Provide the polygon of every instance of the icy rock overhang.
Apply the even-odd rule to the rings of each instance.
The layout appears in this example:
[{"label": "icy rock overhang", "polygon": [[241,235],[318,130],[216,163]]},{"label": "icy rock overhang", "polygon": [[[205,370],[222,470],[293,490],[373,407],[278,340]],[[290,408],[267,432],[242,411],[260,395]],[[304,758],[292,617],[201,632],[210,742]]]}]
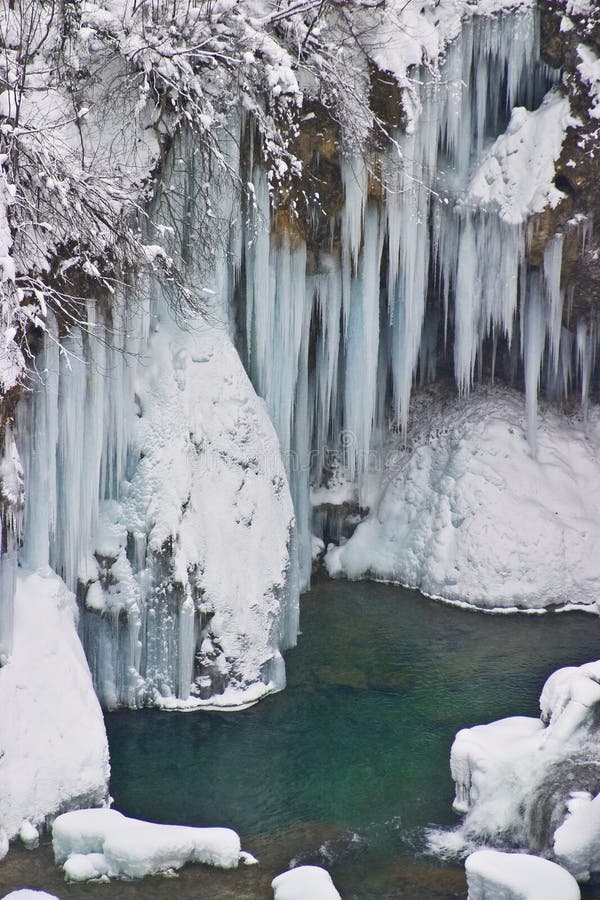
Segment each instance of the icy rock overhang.
[{"label": "icy rock overhang", "polygon": [[503,853],[493,850],[480,850],[470,855],[465,862],[468,887],[468,900],[485,900],[496,897],[505,900],[580,900],[580,891],[576,881],[569,873],[553,862],[526,854],[514,853]]},{"label": "icy rock overhang", "polygon": [[51,564],[77,592],[81,607],[81,633],[99,698],[106,706],[151,704],[184,710],[206,706],[240,708],[285,685],[285,674],[281,651],[295,642],[297,622],[293,509],[276,436],[263,404],[255,393],[224,329],[198,319],[193,328],[175,324],[163,296],[139,293],[114,308],[110,324],[89,304],[88,329],[72,330],[60,363],[56,331],[49,327],[38,363],[48,373],[20,403],[18,441],[28,489],[22,557],[35,570]]},{"label": "icy rock overhang", "polygon": [[107,740],[102,716],[76,629],[77,611],[73,595],[56,575],[48,571],[44,574],[19,572],[14,603],[14,630],[11,654],[0,670],[0,750],[0,827],[12,838],[22,831],[31,836],[32,824],[43,825],[48,817],[75,806],[100,804],[107,796],[109,772]]},{"label": "icy rock overhang", "polygon": [[[509,847],[522,847],[552,855],[577,878],[586,877],[599,864],[594,846],[599,830],[596,807],[585,793],[591,785],[597,785],[595,746],[597,738],[597,715],[600,702],[600,662],[557,670],[547,681],[540,697],[541,719],[514,717],[462,730],[457,734],[451,750],[451,771],[456,787],[455,810],[466,814],[458,833],[465,842],[486,841]],[[561,826],[568,809],[570,814]]]},{"label": "icy rock overhang", "polygon": [[516,392],[498,388],[475,391],[468,400],[451,399],[437,391],[417,395],[406,447],[397,437],[388,436],[382,445],[380,470],[371,477],[370,513],[344,545],[330,548],[324,560],[331,576],[372,577],[416,587],[429,595],[498,611],[541,608],[567,602],[595,608],[595,599],[600,581],[600,566],[594,549],[600,540],[600,518],[596,509],[599,492],[600,419],[595,409],[586,423],[576,417],[571,419],[545,406],[538,419],[538,455],[533,459],[527,439],[522,397]]},{"label": "icy rock overhang", "polygon": [[67,881],[80,882],[118,878],[133,879],[176,870],[189,863],[200,863],[227,869],[236,868],[240,862],[248,862],[249,856],[241,852],[239,835],[229,828],[203,828],[156,824],[129,818],[112,809],[94,809],[66,813],[55,820],[52,827],[52,837],[55,861],[63,867]]}]

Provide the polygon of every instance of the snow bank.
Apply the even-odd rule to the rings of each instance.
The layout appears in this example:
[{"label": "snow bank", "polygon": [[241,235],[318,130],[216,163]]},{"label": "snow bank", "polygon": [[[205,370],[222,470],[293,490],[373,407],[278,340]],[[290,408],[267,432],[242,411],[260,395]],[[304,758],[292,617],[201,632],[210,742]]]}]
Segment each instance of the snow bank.
[{"label": "snow bank", "polygon": [[567,805],[568,814],[564,821],[555,832],[553,849],[556,859],[579,881],[588,881],[592,872],[600,872],[600,794],[592,799],[592,795],[584,791],[577,791],[572,793]]},{"label": "snow bank", "polygon": [[[574,783],[572,777],[565,780],[565,772],[573,769],[577,760],[585,760],[588,745],[596,739],[596,721],[600,700],[600,663],[590,663],[577,668],[569,667],[553,673],[545,684],[540,699],[541,719],[522,717],[509,718],[459,731],[451,748],[451,772],[456,786],[455,811],[467,814],[460,831],[465,840],[506,841],[513,845],[545,844],[548,840],[539,833],[561,814]],[[600,837],[600,808],[579,793],[569,801],[570,816],[554,837],[556,858],[577,877],[595,868],[597,852],[592,843]],[[544,821],[536,825],[539,810]],[[583,767],[581,779],[587,778]]]},{"label": "snow bank", "polygon": [[579,900],[580,896],[579,888],[574,878],[558,865],[545,859],[520,853],[503,853],[498,851],[483,849],[475,852],[468,857],[465,864],[468,887],[468,900]]},{"label": "snow bank", "polygon": [[274,893],[274,900],[325,900],[341,900],[340,895],[336,889],[328,872],[320,867],[314,866],[301,866],[278,875],[272,882],[272,886]]},{"label": "snow bank", "polygon": [[569,100],[557,90],[552,90],[546,96],[540,107],[532,112],[522,107],[513,108],[507,131],[499,137],[484,157],[474,174],[467,193],[467,202],[495,210],[503,221],[509,224],[519,224],[548,206],[554,208],[565,196],[554,185],[555,163],[560,155],[567,128],[576,122],[570,114]]},{"label": "snow bank", "polygon": [[0,668],[0,774],[0,825],[12,839],[21,830],[23,836],[33,839],[32,826],[69,807],[98,804],[106,797],[109,772],[107,741],[101,711],[93,690],[91,678],[75,626],[75,604],[73,596],[57,576],[20,573],[15,597],[13,649],[6,665]]},{"label": "snow bank", "polygon": [[226,828],[202,828],[156,824],[128,818],[114,809],[72,811],[58,817],[53,824],[52,835],[56,864],[62,864],[68,881],[85,881],[109,877],[141,878],[152,874],[180,868],[187,863],[202,863],[223,868],[236,868],[242,858],[239,836],[233,830]]},{"label": "snow bank", "polygon": [[345,545],[330,548],[325,558],[329,574],[355,579],[370,576],[416,587],[428,594],[489,609],[542,608],[556,603],[593,604],[600,590],[600,561],[596,549],[600,542],[600,413],[591,410],[588,422],[567,418],[547,408],[540,412],[537,430],[538,458],[531,457],[525,432],[523,397],[507,389],[474,392],[467,400],[442,402],[424,396],[416,400],[407,450],[399,443],[388,447],[380,471],[373,475],[371,513]]}]

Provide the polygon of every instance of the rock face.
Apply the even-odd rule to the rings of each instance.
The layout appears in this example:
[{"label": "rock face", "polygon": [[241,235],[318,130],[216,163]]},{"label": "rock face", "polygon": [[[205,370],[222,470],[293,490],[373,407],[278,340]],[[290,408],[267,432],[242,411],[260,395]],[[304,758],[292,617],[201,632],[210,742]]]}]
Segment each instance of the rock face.
[{"label": "rock face", "polygon": [[600,119],[598,115],[598,94],[600,83],[600,68],[596,62],[600,53],[600,13],[596,4],[571,0],[554,0],[541,5],[542,25],[542,52],[550,65],[562,67],[563,84],[578,122],[568,135],[556,167],[555,183],[566,196],[560,207],[542,215],[532,223],[534,231],[531,253],[533,259],[540,259],[540,249],[556,230],[565,232],[565,245],[563,255],[563,285],[570,297],[569,308],[565,312],[565,325],[572,324],[580,315],[593,320],[600,309],[600,264],[597,251],[600,241],[600,160],[596,151],[600,130]]}]

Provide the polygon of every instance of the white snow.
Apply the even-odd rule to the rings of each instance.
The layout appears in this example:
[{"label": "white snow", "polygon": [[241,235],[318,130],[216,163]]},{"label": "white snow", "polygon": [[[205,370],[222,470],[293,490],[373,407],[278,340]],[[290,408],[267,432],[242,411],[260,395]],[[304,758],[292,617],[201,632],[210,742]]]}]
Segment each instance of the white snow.
[{"label": "white snow", "polygon": [[483,849],[470,855],[466,860],[465,865],[468,887],[468,900],[579,900],[580,896],[579,888],[574,878],[558,865],[548,860],[522,853],[503,853],[495,850]]},{"label": "white snow", "polygon": [[581,43],[577,48],[578,55],[581,61],[577,68],[582,79],[589,87],[591,105],[588,110],[590,116],[596,119],[600,119],[600,59],[592,49]]},{"label": "white snow", "polygon": [[556,89],[547,94],[541,106],[532,112],[522,107],[513,108],[506,132],[500,136],[486,153],[472,177],[466,201],[497,210],[501,219],[510,224],[518,224],[547,207],[555,207],[565,196],[554,186],[555,163],[560,155],[567,128],[576,123],[570,113],[569,100]]},{"label": "white snow", "polygon": [[37,828],[29,821],[25,820],[22,824],[19,833],[19,837],[23,844],[28,849],[36,849],[39,843],[39,833]]},{"label": "white snow", "polygon": [[93,689],[89,671],[75,627],[75,600],[61,580],[54,574],[30,574],[19,572],[15,597],[13,649],[7,663],[0,670],[0,825],[11,838],[21,832],[28,840],[33,837],[32,827],[44,822],[46,817],[73,806],[100,803],[106,797],[109,773],[107,741],[101,711]]},{"label": "white snow", "polygon": [[240,838],[233,830],[226,828],[200,828],[172,825],[161,825],[128,818],[112,809],[74,811],[60,816],[53,822],[52,835],[55,861],[63,867],[68,881],[87,881],[106,877],[119,878],[139,878],[179,868],[187,863],[202,863],[223,868],[236,868],[241,860]]},{"label": "white snow", "polygon": [[556,859],[580,882],[588,881],[593,872],[600,872],[600,795],[593,798],[587,791],[572,792],[567,805],[568,813],[564,821],[555,831],[553,848]]},{"label": "white snow", "polygon": [[3,897],[2,900],[59,900],[56,896],[43,891],[28,889],[20,889],[11,892]]},{"label": "white snow", "polygon": [[[93,613],[127,611],[130,640],[123,649],[129,654],[123,683],[105,646],[111,639],[98,618],[98,630],[90,640],[96,688],[106,705],[154,703],[172,709],[244,707],[286,684],[281,650],[296,641],[297,607],[292,540],[293,510],[276,436],[261,399],[257,397],[230,340],[222,330],[200,322],[192,332],[179,329],[162,307],[136,372],[133,386],[140,415],[127,419],[129,455],[139,461],[122,490],[121,499],[102,503],[94,542],[99,552],[111,556],[111,581],[102,588],[100,581],[92,582],[85,602]],[[153,638],[140,632],[147,606],[153,605]],[[206,684],[194,682],[197,659],[212,673]],[[126,556],[128,535],[135,537],[134,556]],[[170,610],[175,604],[179,614],[174,627]],[[142,642],[148,647],[142,669]],[[173,585],[162,592],[155,582]],[[168,565],[162,560],[168,547]]]},{"label": "white snow", "polygon": [[532,457],[527,438],[523,397],[515,392],[500,388],[476,391],[468,400],[436,399],[437,395],[423,395],[416,401],[406,450],[400,442],[388,445],[372,481],[371,513],[343,546],[330,548],[325,560],[330,575],[356,579],[368,576],[416,587],[430,595],[487,608],[540,608],[559,603],[595,604],[600,588],[600,561],[595,550],[600,541],[600,411],[593,409],[588,420],[569,419],[547,407],[540,412],[537,430],[537,458]]},{"label": "white snow", "polygon": [[[569,789],[563,773],[578,758],[585,759],[590,740],[594,740],[596,720],[600,703],[600,662],[561,669],[551,675],[544,686],[540,699],[541,718],[513,717],[460,730],[451,748],[451,770],[456,789],[455,811],[467,814],[459,832],[464,844],[472,840],[507,841],[512,845],[527,846],[531,839],[532,816],[544,795],[556,796],[556,808],[560,810],[561,796]],[[596,852],[593,842],[598,836],[598,806],[578,794],[569,802],[572,814],[555,834],[555,851],[557,859],[578,877],[596,866]],[[447,846],[456,845],[455,832]],[[438,832],[435,842],[441,847],[443,843]]]},{"label": "white snow", "polygon": [[272,882],[272,886],[274,893],[274,900],[314,900],[341,900],[340,895],[336,889],[328,872],[321,867],[313,866],[300,866],[278,875]]}]

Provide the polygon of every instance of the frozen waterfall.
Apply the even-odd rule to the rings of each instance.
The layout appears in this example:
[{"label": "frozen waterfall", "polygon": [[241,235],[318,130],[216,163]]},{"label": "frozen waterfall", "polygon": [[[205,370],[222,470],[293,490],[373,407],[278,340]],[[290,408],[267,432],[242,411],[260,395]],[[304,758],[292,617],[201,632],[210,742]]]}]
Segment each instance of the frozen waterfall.
[{"label": "frozen waterfall", "polygon": [[[82,637],[98,694],[106,705],[241,705],[285,684],[281,651],[296,641],[299,588],[310,583],[312,532],[336,528],[336,503],[360,513],[369,504],[368,477],[382,472],[384,436],[393,430],[406,439],[412,389],[452,370],[461,397],[479,380],[500,378],[525,388],[531,456],[535,457],[538,391],[559,399],[578,392],[586,409],[596,364],[597,331],[584,321],[565,324],[568,305],[560,279],[566,230],[585,232],[575,220],[547,241],[534,261],[535,215],[561,202],[553,172],[570,119],[568,102],[556,86],[558,74],[540,61],[538,12],[528,10],[466,20],[438,73],[425,68],[412,73],[410,92],[405,91],[404,128],[393,131],[384,149],[338,147],[337,176],[343,203],[329,214],[312,196],[306,229],[279,226],[269,179],[259,159],[250,119],[232,116],[231,134],[215,136],[232,178],[216,177],[189,135],[175,140],[147,229],[148,257],[159,265],[170,256],[202,310],[176,316],[166,280],[146,274],[111,297],[87,301],[79,326],[49,319],[30,382],[17,402],[14,431],[6,430],[1,455],[0,660],[9,654],[17,560],[30,572],[52,568],[78,597]],[[333,497],[313,516],[310,490]]]},{"label": "frozen waterfall", "polygon": [[[562,326],[564,299],[561,283],[562,231],[547,243],[541,267],[531,266],[529,249],[535,234],[530,218],[563,197],[553,184],[554,169],[570,119],[568,103],[554,86],[559,74],[540,61],[538,12],[531,10],[468,21],[450,47],[439,75],[423,69],[415,76],[410,126],[393,134],[389,148],[375,156],[341,153],[340,174],[345,200],[343,210],[330,225],[331,241],[309,253],[304,239],[270,230],[272,219],[267,179],[257,168],[252,172],[255,203],[243,255],[244,287],[243,357],[258,393],[265,398],[282,444],[296,509],[302,582],[309,581],[311,540],[310,490],[345,483],[344,499],[366,507],[368,472],[382,470],[381,441],[390,426],[406,436],[411,393],[416,380],[424,384],[452,364],[459,393],[466,396],[477,379],[500,377],[525,387],[531,454],[536,454],[536,408],[541,385],[551,398],[564,398],[577,388],[585,405],[595,361],[596,338],[587,324],[574,322],[571,331]],[[318,532],[324,517],[316,514],[312,528]]]}]

